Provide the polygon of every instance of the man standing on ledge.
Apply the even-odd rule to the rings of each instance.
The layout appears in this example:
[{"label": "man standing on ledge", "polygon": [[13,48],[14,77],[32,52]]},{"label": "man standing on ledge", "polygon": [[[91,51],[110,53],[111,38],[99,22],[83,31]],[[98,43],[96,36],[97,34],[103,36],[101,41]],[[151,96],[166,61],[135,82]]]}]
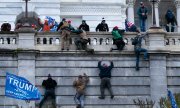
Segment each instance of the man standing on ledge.
[{"label": "man standing on ledge", "polygon": [[143,2],[140,2],[140,8],[139,8],[137,13],[139,17],[140,26],[141,32],[145,32],[146,30],[146,26],[147,12],[148,12],[146,7],[145,7]]},{"label": "man standing on ledge", "polygon": [[45,93],[44,97],[41,101],[39,105],[39,108],[42,108],[42,106],[45,101],[45,99],[46,101],[49,96],[53,99],[53,108],[56,108],[55,99],[56,98],[55,95],[55,87],[57,86],[57,82],[56,81],[52,79],[50,74],[48,74],[48,79],[47,80],[43,80],[42,86],[45,87]]},{"label": "man standing on ledge", "polygon": [[102,32],[109,32],[109,28],[107,23],[106,22],[104,18],[102,18],[102,22],[98,24],[96,28],[96,32],[99,32],[97,31]]},{"label": "man standing on ledge", "polygon": [[101,82],[100,86],[101,96],[100,95],[99,99],[105,99],[104,91],[106,87],[109,91],[111,96],[111,99],[115,98],[114,97],[111,87],[111,82],[110,81],[111,75],[111,71],[114,66],[113,62],[111,61],[112,62],[107,61],[109,62],[102,61],[104,62],[100,61],[98,63],[98,67],[100,70],[99,77],[101,78]]}]

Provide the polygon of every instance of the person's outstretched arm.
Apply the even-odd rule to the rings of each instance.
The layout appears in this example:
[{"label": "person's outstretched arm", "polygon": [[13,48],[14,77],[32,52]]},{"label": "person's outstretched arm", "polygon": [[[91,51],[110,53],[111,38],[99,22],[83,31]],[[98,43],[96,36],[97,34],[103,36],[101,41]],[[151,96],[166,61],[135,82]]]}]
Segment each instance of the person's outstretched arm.
[{"label": "person's outstretched arm", "polygon": [[98,68],[101,69],[102,68],[101,63],[101,61],[99,61],[98,64]]},{"label": "person's outstretched arm", "polygon": [[114,68],[114,64],[111,60],[111,64],[110,67],[111,69]]}]

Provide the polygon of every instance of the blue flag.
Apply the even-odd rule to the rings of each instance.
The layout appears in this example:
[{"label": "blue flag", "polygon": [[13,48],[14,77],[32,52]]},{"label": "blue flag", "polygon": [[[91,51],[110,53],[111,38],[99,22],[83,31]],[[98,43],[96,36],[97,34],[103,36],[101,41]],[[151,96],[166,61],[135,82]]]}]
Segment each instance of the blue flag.
[{"label": "blue flag", "polygon": [[48,24],[53,24],[55,20],[56,19],[51,18],[53,17],[46,16],[46,19],[48,19]]},{"label": "blue flag", "polygon": [[171,104],[171,107],[174,108],[178,108],[177,104],[176,103],[175,99],[171,91],[169,89],[168,91],[168,96],[170,100]]},{"label": "blue flag", "polygon": [[25,78],[17,76],[12,74],[6,73],[6,81],[5,92],[5,96],[6,96],[17,99],[26,100],[39,100],[41,95],[38,89],[27,80]]}]

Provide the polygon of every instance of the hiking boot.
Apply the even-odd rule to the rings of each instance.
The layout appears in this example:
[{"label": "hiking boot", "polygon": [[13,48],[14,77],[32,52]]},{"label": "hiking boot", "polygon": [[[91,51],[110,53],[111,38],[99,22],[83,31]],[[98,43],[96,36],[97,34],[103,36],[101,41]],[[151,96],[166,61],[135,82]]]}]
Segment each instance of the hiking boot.
[{"label": "hiking boot", "polygon": [[105,99],[105,97],[99,96],[101,97],[97,97],[100,99]]}]

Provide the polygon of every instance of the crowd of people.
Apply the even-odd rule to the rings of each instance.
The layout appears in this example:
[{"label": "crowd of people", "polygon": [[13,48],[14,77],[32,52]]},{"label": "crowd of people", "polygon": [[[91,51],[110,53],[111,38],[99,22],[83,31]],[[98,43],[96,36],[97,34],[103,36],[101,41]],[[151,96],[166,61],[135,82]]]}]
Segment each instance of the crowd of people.
[{"label": "crowd of people", "polygon": [[[100,94],[99,99],[105,99],[105,89],[107,88],[110,94],[110,98],[113,99],[114,97],[113,91],[111,85],[111,72],[114,67],[114,65],[112,61],[99,61],[97,66],[100,72],[99,73],[99,77],[101,81],[100,84]],[[78,78],[73,81],[72,85],[75,89],[76,90],[76,94],[74,96],[74,101],[77,105],[76,108],[84,108],[84,103],[86,92],[86,88],[88,83],[90,79],[89,76],[84,73],[82,74],[84,75],[79,75]],[[40,102],[39,107],[39,108],[43,108],[42,107],[44,103],[47,99],[48,97],[52,97],[50,98],[53,99],[53,104],[54,108],[55,108],[56,104],[56,100],[55,102],[56,97],[55,93],[55,89],[57,86],[57,82],[54,80],[52,78],[50,74],[48,74],[48,78],[47,80],[43,80],[42,85],[45,89],[45,93],[44,96]]]},{"label": "crowd of people", "polygon": [[[129,22],[126,18],[125,23],[125,30],[128,32],[146,32],[146,21],[148,18],[148,9],[143,2],[140,2],[140,6],[137,11],[137,14],[139,18],[139,26],[140,30],[138,30],[136,25],[131,22]],[[54,29],[57,29],[61,31],[61,28],[57,28],[62,25],[65,19],[64,17],[58,26],[58,23],[53,18],[49,17],[46,16],[46,17],[43,24],[40,19],[40,18],[37,19],[38,25],[36,24],[32,24],[31,27],[36,30],[41,31],[57,31]],[[165,21],[165,27],[167,32],[174,32],[175,27],[178,27],[176,18],[172,10],[168,9],[164,17]],[[106,22],[106,21],[103,17],[101,23],[99,23],[95,29],[96,32],[109,32],[109,28],[107,23]],[[82,23],[78,28],[83,30],[87,32],[87,31],[89,32],[90,31],[90,27],[89,26],[86,22],[86,20],[82,20]],[[1,31],[11,31],[11,27],[10,23],[6,22],[4,22],[1,26]],[[22,25],[21,22],[17,22],[15,26],[15,30],[16,30],[23,26]],[[41,29],[37,27],[40,26],[41,28]]]}]

